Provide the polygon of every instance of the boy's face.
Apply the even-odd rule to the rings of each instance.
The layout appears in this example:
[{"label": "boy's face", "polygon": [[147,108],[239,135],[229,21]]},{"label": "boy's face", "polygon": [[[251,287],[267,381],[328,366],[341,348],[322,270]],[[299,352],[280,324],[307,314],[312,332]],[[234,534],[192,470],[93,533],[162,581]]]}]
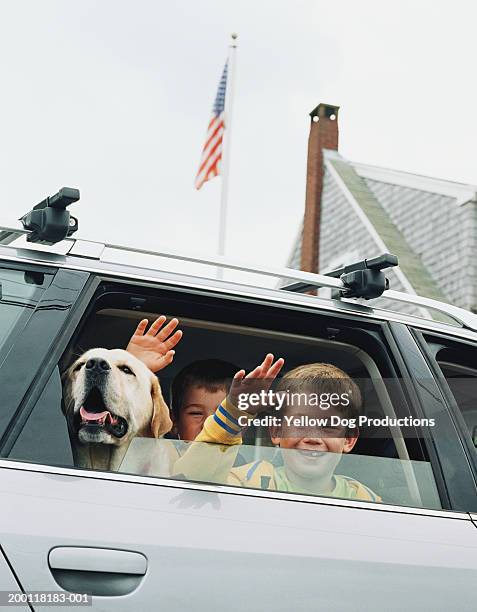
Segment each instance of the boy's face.
[{"label": "boy's face", "polygon": [[175,428],[181,440],[190,441],[194,440],[201,430],[207,417],[215,413],[216,407],[226,398],[226,389],[224,388],[213,391],[209,391],[205,388],[194,385],[191,385],[184,395],[184,399],[178,419],[174,423]]},{"label": "boy's face", "polygon": [[[291,474],[307,480],[331,478],[340,460],[343,453],[350,453],[357,441],[357,434],[354,438],[346,431],[344,427],[338,428],[298,425],[294,426],[271,427],[271,436],[273,444],[280,446],[285,452],[282,453],[285,466]],[[284,413],[297,418],[308,415],[310,418],[340,416],[338,412],[332,409],[326,411],[318,410],[319,415],[316,408],[290,407]]]}]

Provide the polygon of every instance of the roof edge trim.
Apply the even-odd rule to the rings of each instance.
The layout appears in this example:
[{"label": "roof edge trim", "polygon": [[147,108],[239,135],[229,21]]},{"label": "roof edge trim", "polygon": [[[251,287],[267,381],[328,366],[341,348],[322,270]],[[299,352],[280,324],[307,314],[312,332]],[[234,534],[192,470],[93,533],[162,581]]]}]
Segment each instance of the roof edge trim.
[{"label": "roof edge trim", "polygon": [[360,177],[410,188],[455,198],[458,207],[470,201],[477,201],[477,186],[443,180],[402,171],[373,166],[356,162],[349,162]]}]

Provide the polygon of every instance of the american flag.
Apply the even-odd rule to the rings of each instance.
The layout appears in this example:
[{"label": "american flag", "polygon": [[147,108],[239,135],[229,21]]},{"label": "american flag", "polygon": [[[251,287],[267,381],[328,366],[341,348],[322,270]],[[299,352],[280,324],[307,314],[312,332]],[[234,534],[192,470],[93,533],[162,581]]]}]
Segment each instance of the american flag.
[{"label": "american flag", "polygon": [[220,173],[220,163],[222,156],[222,150],[223,136],[225,127],[224,122],[224,112],[226,88],[227,82],[228,62],[226,62],[223,71],[219,84],[218,89],[212,111],[212,115],[208,127],[205,144],[203,148],[198,172],[195,181],[195,185],[196,189],[200,189],[203,184]]}]

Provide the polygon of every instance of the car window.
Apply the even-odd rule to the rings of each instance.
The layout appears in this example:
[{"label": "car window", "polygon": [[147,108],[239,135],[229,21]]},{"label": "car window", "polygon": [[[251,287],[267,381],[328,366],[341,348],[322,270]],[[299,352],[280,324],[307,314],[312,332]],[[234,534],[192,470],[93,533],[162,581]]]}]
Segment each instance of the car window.
[{"label": "car window", "polygon": [[[144,291],[123,287],[101,287],[79,326],[71,332],[59,364],[53,364],[50,378],[10,450],[9,459],[202,483],[225,484],[238,487],[428,508],[442,508],[433,467],[425,449],[428,424],[416,421],[379,326],[310,313],[284,311],[230,300],[218,303],[209,297],[166,292]],[[279,388],[289,379],[292,385],[301,384],[297,371],[306,378],[311,366],[327,367],[312,376],[314,393],[319,391],[320,414],[311,400],[312,390],[307,388],[305,405],[297,411],[293,398],[279,425],[272,419],[278,415],[276,406],[269,405],[253,418],[240,404],[230,406],[224,401],[233,376],[238,370],[253,371],[269,352],[285,361],[279,377],[266,388],[274,399],[291,391]],[[161,314],[179,319],[183,337],[175,349],[174,361],[154,376],[146,366],[124,351],[140,320],[147,318],[151,324]],[[330,404],[330,386],[342,390],[342,404]],[[339,419],[340,423],[318,421],[316,416]],[[359,414],[365,421],[352,424]],[[321,386],[328,375],[328,387]],[[249,419],[242,427],[242,417]]]},{"label": "car window", "polygon": [[381,456],[354,454],[341,455],[331,480],[332,489],[319,488],[311,478],[309,484],[302,480],[298,481],[288,478],[288,466],[307,462],[316,464],[304,468],[320,470],[319,462],[325,461],[326,457],[315,450],[315,456],[306,459],[300,450],[249,444],[225,448],[221,445],[202,442],[189,443],[178,440],[136,438],[130,446],[121,464],[121,471],[132,474],[167,477],[203,482],[299,494],[346,498],[371,502],[430,508],[441,508],[439,497],[430,462]]},{"label": "car window", "polygon": [[10,269],[3,266],[0,270],[0,367],[17,336],[27,323],[41,296],[51,281],[51,276],[38,271]]},{"label": "car window", "polygon": [[462,417],[466,428],[470,435],[473,445],[477,450],[477,347],[468,342],[457,342],[429,336],[428,340],[436,361],[446,381]]},{"label": "car window", "polygon": [[56,465],[73,466],[74,464],[66,421],[61,410],[61,403],[62,391],[59,371],[56,366],[42,392],[35,408],[26,422],[10,453],[10,457],[17,457],[24,461],[39,462],[49,465]]}]

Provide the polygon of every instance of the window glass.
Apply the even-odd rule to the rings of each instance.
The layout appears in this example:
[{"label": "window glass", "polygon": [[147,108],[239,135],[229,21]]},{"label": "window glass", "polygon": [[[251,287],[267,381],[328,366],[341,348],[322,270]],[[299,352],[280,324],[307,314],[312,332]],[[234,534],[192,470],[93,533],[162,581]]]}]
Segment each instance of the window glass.
[{"label": "window glass", "polygon": [[[329,457],[315,450],[308,458],[302,450],[245,444],[226,448],[221,445],[202,442],[185,442],[177,440],[136,438],[129,447],[120,467],[121,471],[132,474],[178,478],[210,483],[300,494],[335,497],[416,507],[442,508],[430,463],[426,461],[415,461],[393,457],[355,454],[343,454]],[[329,469],[335,468],[330,480],[331,488],[320,488],[318,480],[310,478],[308,487],[305,481],[293,478],[294,472],[302,467],[309,477],[310,470],[321,472],[320,462],[326,464],[331,457]]]},{"label": "window glass", "polygon": [[62,390],[59,372],[56,366],[42,392],[35,408],[25,424],[21,434],[17,439],[10,454],[11,457],[21,458],[22,461],[39,462],[50,465],[74,466],[66,419],[61,410],[61,402]]},{"label": "window glass", "polygon": [[34,310],[43,292],[49,284],[51,277],[40,272],[23,271],[5,268],[0,268],[0,367],[3,362],[16,337],[24,327]]},{"label": "window glass", "polygon": [[[377,330],[358,329],[352,323],[314,314],[288,313],[280,319],[269,308],[262,317],[258,309],[228,311],[190,300],[150,300],[147,296],[121,294],[107,297],[104,292],[75,333],[11,448],[9,457],[16,460],[223,485],[437,509],[441,504],[426,447],[426,424],[415,423],[399,380],[395,376],[392,361]],[[124,350],[142,318],[154,321],[162,309],[167,321],[139,333],[139,344],[149,356],[158,350],[157,339],[168,345],[180,326],[184,336],[176,343],[173,361],[153,375],[150,362],[130,347],[130,353]],[[278,376],[261,380],[252,408],[251,390],[236,395],[232,403],[225,400],[235,373],[254,371],[267,354],[273,354],[271,370],[282,357],[284,362]],[[176,329],[169,321],[175,316],[181,321]],[[285,396],[282,407],[272,404]],[[296,397],[289,394],[299,388]]]},{"label": "window glass", "polygon": [[431,343],[437,361],[453,395],[473,442],[473,446],[477,448],[477,348],[465,343],[457,343],[441,341],[437,339]]}]

